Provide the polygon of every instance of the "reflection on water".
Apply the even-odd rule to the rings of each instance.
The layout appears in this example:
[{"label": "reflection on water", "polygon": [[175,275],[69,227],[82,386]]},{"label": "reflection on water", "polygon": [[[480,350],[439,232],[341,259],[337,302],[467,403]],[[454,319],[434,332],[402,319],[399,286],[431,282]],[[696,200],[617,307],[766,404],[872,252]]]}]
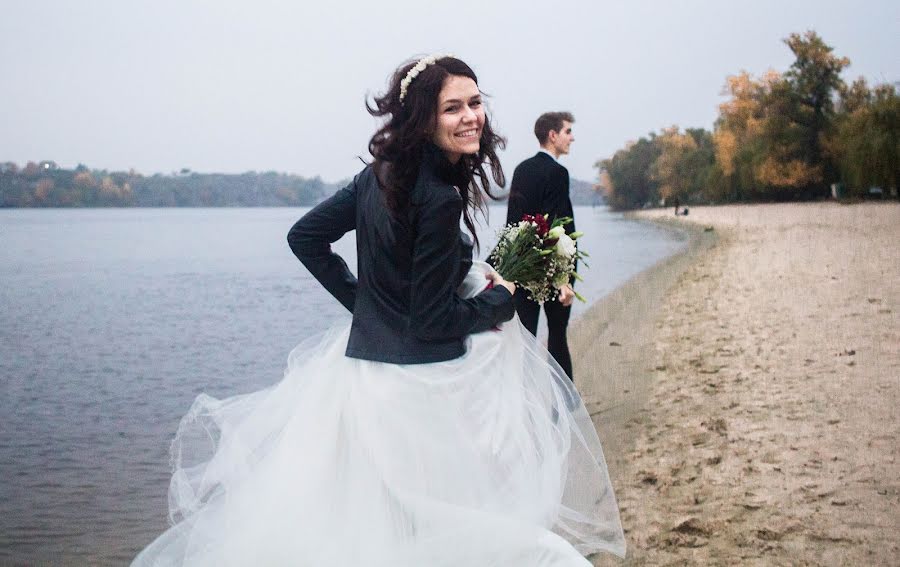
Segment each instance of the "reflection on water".
[{"label": "reflection on water", "polygon": [[[91,209],[87,210],[0,210],[0,457],[0,564],[122,564],[166,527],[166,494],[168,482],[168,443],[182,414],[200,391],[219,397],[254,390],[280,379],[288,351],[302,339],[349,315],[316,283],[289,252],[284,235],[304,209]],[[591,254],[591,268],[581,270],[586,280],[578,289],[592,301],[682,245],[677,236],[653,226],[627,221],[601,208],[580,207],[575,209],[578,228],[586,233],[582,244]],[[356,262],[352,234],[334,246],[352,265]],[[483,258],[494,239],[494,229],[482,230]],[[492,208],[491,225],[499,226],[506,211]],[[576,303],[575,316],[588,308]]]}]

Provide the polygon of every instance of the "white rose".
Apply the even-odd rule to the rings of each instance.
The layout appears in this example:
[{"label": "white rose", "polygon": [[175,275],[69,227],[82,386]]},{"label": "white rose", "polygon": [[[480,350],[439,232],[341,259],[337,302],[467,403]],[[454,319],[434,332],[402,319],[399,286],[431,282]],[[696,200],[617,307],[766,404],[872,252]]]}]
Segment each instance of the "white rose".
[{"label": "white rose", "polygon": [[552,238],[559,238],[565,235],[565,230],[563,226],[557,226],[550,229],[547,235]]},{"label": "white rose", "polygon": [[574,241],[567,235],[564,234],[560,236],[555,248],[558,254],[567,257],[572,257],[576,251],[576,246]]}]

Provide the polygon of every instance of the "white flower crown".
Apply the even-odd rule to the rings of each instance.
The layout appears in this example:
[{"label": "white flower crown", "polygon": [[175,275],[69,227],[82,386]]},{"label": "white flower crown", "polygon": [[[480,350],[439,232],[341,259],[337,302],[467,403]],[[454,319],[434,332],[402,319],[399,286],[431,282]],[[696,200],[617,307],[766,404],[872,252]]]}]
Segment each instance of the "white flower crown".
[{"label": "white flower crown", "polygon": [[439,59],[446,57],[453,57],[453,54],[433,54],[420,59],[407,73],[400,83],[400,92],[399,101],[402,104],[407,94],[408,89],[413,80],[430,65],[435,63]]}]

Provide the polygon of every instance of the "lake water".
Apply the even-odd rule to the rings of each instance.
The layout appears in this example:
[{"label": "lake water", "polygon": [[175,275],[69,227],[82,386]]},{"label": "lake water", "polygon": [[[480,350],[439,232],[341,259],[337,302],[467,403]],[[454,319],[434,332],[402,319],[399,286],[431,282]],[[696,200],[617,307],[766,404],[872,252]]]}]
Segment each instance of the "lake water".
[{"label": "lake water", "polygon": [[[285,233],[305,209],[134,209],[0,210],[0,561],[0,565],[120,565],[167,527],[168,445],[179,420],[197,394],[204,391],[218,397],[256,390],[280,379],[288,352],[301,340],[350,315],[298,263],[286,246]],[[577,288],[589,301],[598,299],[640,271],[685,245],[683,237],[652,225],[630,221],[603,208],[576,207],[576,221],[592,266],[580,270],[586,281]],[[492,208],[491,227],[481,231],[483,259],[506,212],[501,208]],[[334,246],[354,266],[354,240],[350,234]],[[575,317],[590,306],[576,303]]]}]

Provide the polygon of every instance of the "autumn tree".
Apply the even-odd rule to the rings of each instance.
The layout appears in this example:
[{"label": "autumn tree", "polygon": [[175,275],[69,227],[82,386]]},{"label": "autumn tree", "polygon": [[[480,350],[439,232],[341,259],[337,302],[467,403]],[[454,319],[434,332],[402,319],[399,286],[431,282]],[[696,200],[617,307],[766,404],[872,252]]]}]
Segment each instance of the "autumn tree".
[{"label": "autumn tree", "polygon": [[682,134],[677,125],[663,130],[656,140],[661,152],[651,167],[650,173],[653,180],[659,184],[658,190],[660,198],[666,201],[676,199],[681,202],[696,202],[704,198],[715,162],[712,135],[704,129],[689,129]]},{"label": "autumn tree", "polygon": [[46,204],[51,190],[53,190],[55,186],[54,181],[48,178],[42,178],[36,183],[34,191],[34,196],[38,203]]},{"label": "autumn tree", "polygon": [[608,195],[611,206],[629,209],[673,197],[686,201],[701,199],[712,202],[809,199],[829,196],[829,185],[841,179],[860,195],[872,185],[897,193],[900,146],[900,104],[895,86],[883,85],[870,89],[863,78],[847,85],[840,75],[851,62],[845,57],[838,57],[814,30],[801,34],[793,33],[783,41],[796,57],[784,74],[771,70],[757,78],[744,71],[727,78],[723,94],[729,98],[721,104],[712,135],[700,129],[682,131],[674,127],[628,146],[609,159],[598,162],[597,167],[609,174]]},{"label": "autumn tree", "polygon": [[716,161],[723,174],[723,185],[717,196],[723,200],[741,200],[760,196],[760,188],[755,169],[761,161],[763,150],[763,133],[765,117],[765,107],[775,84],[782,80],[779,73],[771,70],[757,80],[745,71],[727,78],[723,94],[729,95],[730,99],[719,105],[719,116],[716,122],[713,136]]},{"label": "autumn tree", "polygon": [[73,180],[74,184],[79,187],[89,188],[93,188],[97,187],[97,183],[90,171],[82,170],[74,174]]},{"label": "autumn tree", "polygon": [[727,78],[725,93],[730,95],[731,99],[720,105],[720,116],[716,123],[714,136],[716,160],[723,174],[725,187],[719,196],[736,200],[788,200],[820,196],[826,180],[826,170],[820,157],[813,159],[809,144],[808,111],[803,105],[789,76],[770,70],[757,80],[746,72]]},{"label": "autumn tree", "polygon": [[839,74],[849,63],[848,59],[836,56],[815,32],[810,31],[803,34],[792,34],[784,40],[795,56],[795,61],[783,75],[771,70],[758,79],[745,72],[728,78],[725,92],[732,98],[722,104],[714,135],[717,161],[723,173],[725,184],[734,199],[789,199],[822,197],[828,195],[828,185],[837,179],[837,170],[826,148],[835,112],[834,97],[844,86]]}]

